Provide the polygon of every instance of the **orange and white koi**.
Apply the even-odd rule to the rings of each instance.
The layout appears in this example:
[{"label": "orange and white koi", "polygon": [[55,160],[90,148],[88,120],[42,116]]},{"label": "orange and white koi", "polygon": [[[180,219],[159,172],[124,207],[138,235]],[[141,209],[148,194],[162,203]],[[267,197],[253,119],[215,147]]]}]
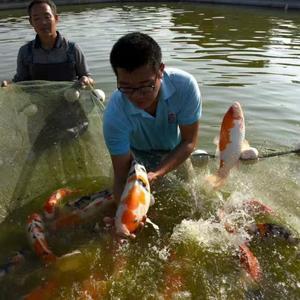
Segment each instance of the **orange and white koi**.
[{"label": "orange and white koi", "polygon": [[[140,164],[133,160],[128,175],[126,184],[116,213],[115,222],[116,231],[117,235],[129,237],[134,237],[135,236],[134,232],[139,228],[142,223],[148,220],[146,216],[149,208],[153,200],[151,196],[150,189],[150,185],[148,179],[146,170],[144,166]],[[157,227],[154,223],[154,228],[158,229]]]},{"label": "orange and white koi", "polygon": [[29,240],[34,250],[38,257],[39,257],[46,263],[54,262],[56,259],[56,257],[49,248],[45,236],[44,224],[42,219],[40,215],[36,213],[35,213],[30,216],[29,216],[27,224],[27,229]]},{"label": "orange and white koi", "polygon": [[207,177],[208,182],[212,185],[213,188],[217,188],[221,186],[224,182],[230,171],[238,162],[240,158],[241,154],[244,149],[249,148],[248,144],[245,140],[245,126],[244,115],[241,106],[239,102],[235,102],[228,110],[225,114],[222,122],[220,131],[220,135],[217,152],[219,152],[220,159],[220,163],[219,168],[216,175],[214,175]]},{"label": "orange and white koi", "polygon": [[53,219],[55,215],[57,207],[61,201],[62,200],[66,197],[79,191],[77,190],[72,190],[68,188],[61,188],[52,193],[50,197],[47,200],[44,205],[44,214],[47,219]]},{"label": "orange and white koi", "polygon": [[104,190],[88,196],[83,196],[73,201],[69,201],[66,205],[67,210],[55,219],[50,225],[52,230],[56,230],[71,226],[77,225],[89,220],[91,218],[98,215],[103,209],[109,205],[114,203],[113,198],[112,192],[108,190]]}]

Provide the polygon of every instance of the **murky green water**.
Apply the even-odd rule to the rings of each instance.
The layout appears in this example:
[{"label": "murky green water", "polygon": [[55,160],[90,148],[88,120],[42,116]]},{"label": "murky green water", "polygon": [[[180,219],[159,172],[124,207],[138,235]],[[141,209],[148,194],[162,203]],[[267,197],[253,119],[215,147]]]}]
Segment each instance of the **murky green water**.
[{"label": "murky green water", "polygon": [[[55,288],[49,299],[89,299],[89,294],[95,299],[111,299],[153,299],[168,298],[172,291],[166,287],[178,284],[173,296],[178,299],[300,299],[300,282],[299,247],[278,238],[253,238],[250,247],[260,263],[263,274],[260,284],[254,284],[245,274],[238,257],[238,245],[249,236],[245,228],[254,221],[273,222],[287,226],[295,236],[300,235],[300,158],[296,154],[262,159],[254,164],[241,163],[231,174],[227,184],[218,192],[206,191],[203,178],[217,169],[217,161],[212,159],[204,167],[195,167],[196,176],[190,182],[182,182],[172,174],[152,187],[156,201],[148,215],[160,228],[160,236],[148,225],[135,240],[114,254],[110,233],[101,229],[96,230],[92,223],[73,230],[67,230],[49,236],[49,244],[58,256],[79,248],[82,254],[63,260],[45,269],[29,249],[25,233],[26,216],[32,212],[41,210],[44,201],[53,190],[62,186],[80,187],[83,194],[103,189],[110,185],[110,164],[101,135],[101,116],[95,107],[87,113],[91,125],[88,131],[68,145],[56,145],[42,154],[34,168],[32,162],[25,159],[31,144],[27,118],[20,113],[23,103],[47,103],[40,97],[31,98],[24,92],[19,97],[0,92],[1,120],[1,163],[0,167],[1,189],[1,225],[0,229],[1,263],[15,250],[28,249],[27,260],[23,266],[1,280],[1,299],[18,299],[44,282],[51,282]],[[164,62],[169,66],[179,67],[192,73],[197,79],[203,95],[203,115],[198,147],[213,153],[215,149],[213,141],[218,132],[222,116],[233,101],[239,100],[244,110],[246,121],[246,136],[249,142],[263,153],[291,149],[299,143],[300,117],[299,93],[300,89],[300,17],[298,12],[228,6],[180,4],[143,4],[78,6],[61,8],[60,31],[71,39],[79,43],[86,55],[98,87],[105,91],[107,99],[115,87],[115,81],[108,59],[111,46],[123,34],[137,29],[150,34],[162,45]],[[13,77],[17,53],[20,46],[34,36],[23,11],[6,11],[0,13],[0,52],[1,80]],[[273,208],[277,215],[258,218],[244,212],[240,204],[255,197]],[[237,234],[229,234],[216,217],[221,207],[225,207],[226,217],[238,227]],[[12,197],[17,182],[23,195],[20,204]],[[61,86],[54,91],[59,94],[66,86]],[[28,176],[20,177],[22,169]]]}]

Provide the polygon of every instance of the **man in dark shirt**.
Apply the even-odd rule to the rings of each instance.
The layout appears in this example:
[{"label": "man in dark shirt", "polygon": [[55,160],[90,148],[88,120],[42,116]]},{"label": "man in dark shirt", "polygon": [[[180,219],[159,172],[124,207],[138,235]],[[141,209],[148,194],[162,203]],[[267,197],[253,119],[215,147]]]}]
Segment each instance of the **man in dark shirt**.
[{"label": "man in dark shirt", "polygon": [[[56,10],[56,6],[52,0],[34,0],[28,5],[29,22],[33,27],[37,34],[35,39],[21,47],[18,54],[17,65],[17,72],[12,81],[16,82],[20,81],[35,80],[66,81],[71,81],[78,80],[81,85],[93,84],[94,80],[90,76],[84,54],[78,45],[65,39],[57,30],[57,24],[59,19]],[[10,81],[6,80],[2,82],[2,86],[6,86]]]}]

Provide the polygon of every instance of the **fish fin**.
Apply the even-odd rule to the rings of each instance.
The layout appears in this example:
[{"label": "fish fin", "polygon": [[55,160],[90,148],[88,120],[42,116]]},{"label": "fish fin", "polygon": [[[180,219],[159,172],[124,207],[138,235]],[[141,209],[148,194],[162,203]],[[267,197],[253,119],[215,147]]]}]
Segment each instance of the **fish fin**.
[{"label": "fish fin", "polygon": [[217,137],[214,137],[213,142],[214,144],[218,146],[220,137],[219,136],[215,136]]},{"label": "fish fin", "polygon": [[249,142],[245,139],[244,140],[242,143],[241,152],[250,148],[250,146]]},{"label": "fish fin", "polygon": [[150,206],[153,206],[155,203],[155,199],[153,195],[154,194],[150,194]]},{"label": "fish fin", "polygon": [[219,157],[220,156],[219,141],[220,137],[218,136],[216,136],[213,141],[213,142],[216,146],[215,157]]},{"label": "fish fin", "polygon": [[152,226],[157,232],[159,235],[159,226],[151,221],[149,218],[146,218],[145,222],[152,225]]},{"label": "fish fin", "polygon": [[257,149],[253,147],[249,147],[245,149],[243,147],[240,155],[240,159],[245,160],[257,160],[259,154]]}]

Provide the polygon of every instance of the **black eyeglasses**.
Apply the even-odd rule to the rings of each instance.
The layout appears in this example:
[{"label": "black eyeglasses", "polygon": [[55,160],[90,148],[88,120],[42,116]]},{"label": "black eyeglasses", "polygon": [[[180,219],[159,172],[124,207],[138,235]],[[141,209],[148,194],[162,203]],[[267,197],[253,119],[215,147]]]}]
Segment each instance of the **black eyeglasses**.
[{"label": "black eyeglasses", "polygon": [[[128,95],[132,95],[137,92],[142,95],[146,95],[152,93],[154,93],[153,92],[155,88],[155,83],[150,85],[138,87],[137,88],[125,87],[118,87],[118,90],[122,93]],[[154,81],[156,82],[157,76],[156,76]]]}]

